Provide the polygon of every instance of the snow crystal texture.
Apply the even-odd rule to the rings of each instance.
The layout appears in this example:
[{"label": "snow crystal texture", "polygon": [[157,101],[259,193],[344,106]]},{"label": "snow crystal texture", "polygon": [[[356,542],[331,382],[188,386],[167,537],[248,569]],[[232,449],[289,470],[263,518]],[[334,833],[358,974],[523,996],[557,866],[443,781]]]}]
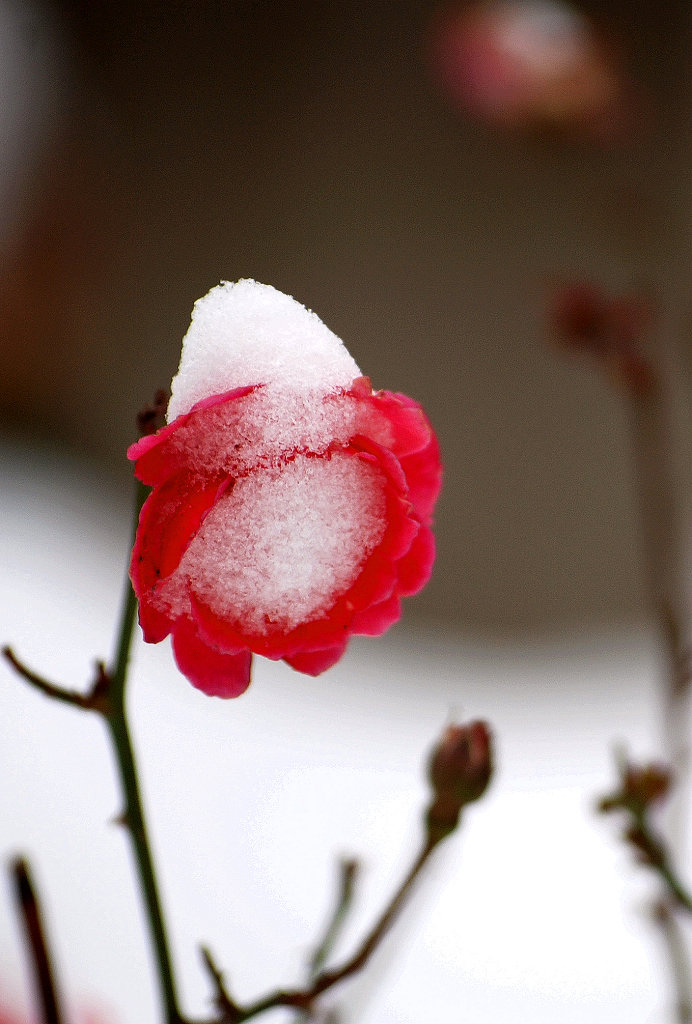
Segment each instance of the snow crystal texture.
[{"label": "snow crystal texture", "polygon": [[259,635],[288,630],[319,617],[356,581],[364,562],[381,541],[385,530],[385,481],[379,468],[341,452],[324,459],[302,455],[280,466],[259,471],[236,481],[232,491],[214,506],[172,577],[158,590],[160,603],[179,608],[189,589],[220,618],[237,624],[242,631]]},{"label": "snow crystal texture", "polygon": [[239,387],[262,384],[275,391],[326,395],[348,387],[362,374],[339,338],[328,329],[317,316],[292,298],[267,285],[245,279],[235,283],[223,282],[195,303],[190,327],[185,337],[179,369],[173,381],[168,413],[169,422],[186,412],[199,400]]}]

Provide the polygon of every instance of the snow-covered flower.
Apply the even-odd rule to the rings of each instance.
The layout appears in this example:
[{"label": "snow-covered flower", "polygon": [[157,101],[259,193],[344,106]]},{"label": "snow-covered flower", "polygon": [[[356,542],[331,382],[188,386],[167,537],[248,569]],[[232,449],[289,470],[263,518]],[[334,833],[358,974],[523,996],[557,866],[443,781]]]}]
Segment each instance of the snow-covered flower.
[{"label": "snow-covered flower", "polygon": [[352,634],[380,635],[400,617],[400,598],[418,592],[429,578],[434,558],[431,516],[441,479],[439,451],[432,429],[419,404],[402,395],[373,390],[339,339],[310,311],[272,287],[245,280],[218,286],[196,303],[172,390],[167,427],[133,445],[128,452],[140,481],[154,488],[141,513],[130,569],[145,640],[157,643],[171,633],[175,657],[182,672],[205,693],[225,697],[240,695],[249,684],[252,653],[282,660],[298,670],[316,676],[340,659]]}]

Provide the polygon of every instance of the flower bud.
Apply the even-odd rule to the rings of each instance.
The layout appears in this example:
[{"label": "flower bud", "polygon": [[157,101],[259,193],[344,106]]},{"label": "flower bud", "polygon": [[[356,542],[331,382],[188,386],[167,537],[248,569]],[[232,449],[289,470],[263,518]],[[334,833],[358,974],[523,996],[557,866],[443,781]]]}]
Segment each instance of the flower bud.
[{"label": "flower bud", "polygon": [[624,762],[620,767],[620,784],[617,790],[601,799],[598,804],[598,808],[603,814],[616,810],[626,810],[637,818],[643,817],[653,805],[662,803],[668,795],[673,781],[671,772],[665,765],[654,763],[642,766]]},{"label": "flower bud", "polygon": [[462,808],[467,804],[479,799],[484,793],[490,781],[493,769],[491,735],[488,725],[480,720],[466,725],[450,725],[433,751],[429,764],[428,776],[433,790],[434,798],[427,812],[427,825],[430,842],[438,842],[456,829]]},{"label": "flower bud", "polygon": [[618,297],[609,296],[604,290],[587,282],[579,282],[555,287],[551,302],[549,320],[553,334],[561,344],[572,349],[585,351],[597,357],[609,378],[636,398],[644,398],[652,393],[656,386],[657,376],[655,367],[645,350],[644,341],[652,326],[654,311],[651,303],[646,296],[635,293]]}]

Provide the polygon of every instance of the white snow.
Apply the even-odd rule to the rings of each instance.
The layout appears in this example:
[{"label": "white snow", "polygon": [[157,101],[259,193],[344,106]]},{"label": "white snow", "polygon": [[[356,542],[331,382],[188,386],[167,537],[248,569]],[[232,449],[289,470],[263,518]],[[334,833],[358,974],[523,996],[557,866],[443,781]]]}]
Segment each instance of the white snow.
[{"label": "white snow", "polygon": [[201,399],[242,386],[264,384],[271,391],[326,395],[349,387],[354,379],[362,374],[339,338],[328,329],[317,316],[292,298],[267,285],[246,279],[235,283],[223,282],[195,303],[190,327],[184,339],[179,370],[172,384],[172,395],[168,412],[169,422],[186,412]]},{"label": "white snow", "polygon": [[280,466],[259,471],[237,481],[232,491],[215,505],[186,552],[176,573],[157,591],[163,606],[180,608],[188,600],[188,586],[218,616],[238,625],[241,632],[263,635],[275,629],[286,630],[319,617],[355,582],[363,563],[382,539],[385,523],[384,477],[375,466],[340,452],[324,459],[302,455]]},{"label": "white snow", "polygon": [[[278,465],[297,452],[306,451],[321,455],[333,442],[347,443],[356,433],[363,432],[368,414],[352,397],[342,394],[338,396],[308,395],[292,392],[282,392],[262,387],[244,397],[218,405],[204,414],[203,430],[194,422],[181,425],[170,441],[171,449],[190,450],[192,463],[201,475],[222,470],[236,477],[262,466]],[[380,428],[377,440],[387,441]]]}]

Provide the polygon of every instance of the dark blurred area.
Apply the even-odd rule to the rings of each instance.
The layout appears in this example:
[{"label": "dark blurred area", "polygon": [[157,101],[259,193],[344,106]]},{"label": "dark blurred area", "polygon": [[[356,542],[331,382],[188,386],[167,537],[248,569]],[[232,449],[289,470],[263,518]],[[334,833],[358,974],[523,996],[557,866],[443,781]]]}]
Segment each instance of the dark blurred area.
[{"label": "dark blurred area", "polygon": [[442,9],[424,0],[399,0],[396,4],[251,2],[172,4],[64,0],[47,9],[64,84],[26,171],[20,209],[5,241],[0,296],[3,336],[0,371],[0,429],[50,440],[108,466],[127,487],[126,446],[136,437],[135,414],[174,373],[194,301],[221,279],[256,278],[297,297],[341,337],[375,386],[407,392],[424,404],[440,436],[447,477],[437,517],[438,561],[433,582],[406,610],[463,631],[511,634],[639,619],[644,609],[626,408],[621,397],[588,365],[552,345],[543,313],[552,281],[589,278],[613,289],[661,288],[667,318],[682,343],[687,343],[690,212],[689,4],[609,3],[580,7],[617,42],[638,97],[624,136],[608,143],[541,124],[504,131],[453,103],[435,74],[433,40]]}]

